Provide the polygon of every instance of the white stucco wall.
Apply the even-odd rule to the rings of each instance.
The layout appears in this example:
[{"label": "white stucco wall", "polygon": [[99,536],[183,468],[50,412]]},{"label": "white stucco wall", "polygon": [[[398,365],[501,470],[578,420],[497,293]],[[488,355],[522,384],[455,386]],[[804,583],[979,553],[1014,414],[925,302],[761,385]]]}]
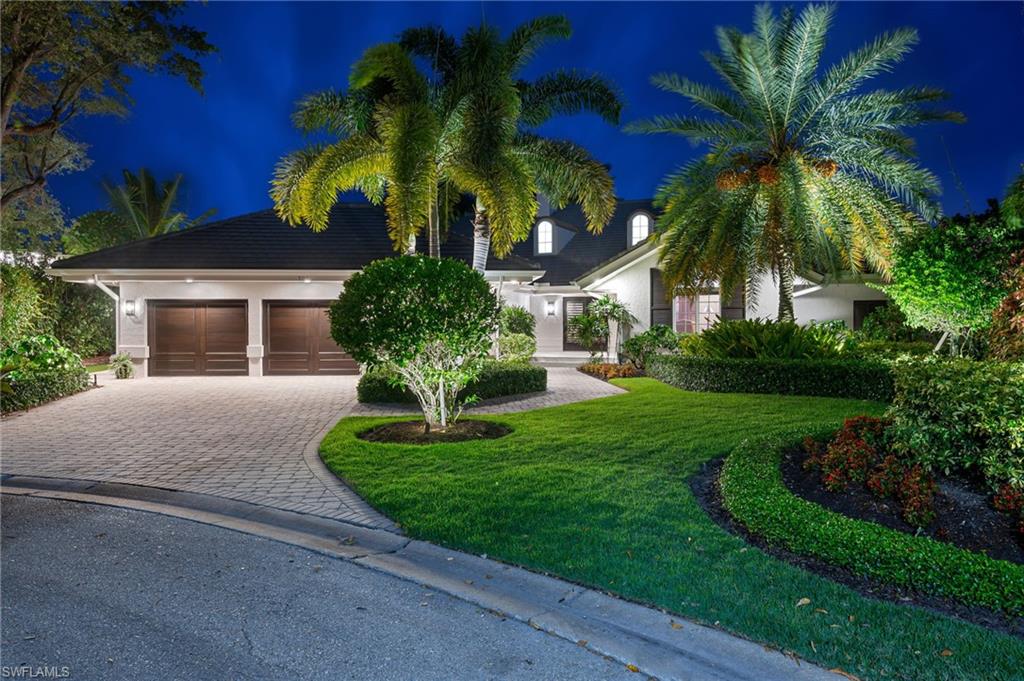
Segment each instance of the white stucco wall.
[{"label": "white stucco wall", "polygon": [[[860,283],[850,284],[831,284],[794,298],[794,313],[798,324],[805,324],[833,320],[843,320],[849,328],[853,328],[854,300],[889,300],[883,292]],[[769,275],[763,280],[757,299],[748,305],[747,318],[759,317],[773,319],[777,317],[779,292],[777,285]]]},{"label": "white stucco wall", "polygon": [[[335,300],[342,289],[342,282],[312,282],[307,284],[301,281],[235,282],[197,281],[193,283],[162,281],[122,281],[120,285],[121,304],[118,311],[118,331],[117,351],[130,353],[136,360],[138,375],[145,377],[148,369],[149,343],[148,335],[147,302],[151,300],[247,300],[249,376],[262,376],[263,339],[262,334],[263,300]],[[124,302],[130,299],[135,300],[138,313],[134,316],[126,316]]]},{"label": "white stucco wall", "polygon": [[658,255],[656,250],[640,258],[605,280],[599,280],[598,284],[592,287],[597,293],[610,295],[626,305],[639,321],[632,329],[632,334],[640,333],[650,327],[651,289],[650,270],[657,267]]}]

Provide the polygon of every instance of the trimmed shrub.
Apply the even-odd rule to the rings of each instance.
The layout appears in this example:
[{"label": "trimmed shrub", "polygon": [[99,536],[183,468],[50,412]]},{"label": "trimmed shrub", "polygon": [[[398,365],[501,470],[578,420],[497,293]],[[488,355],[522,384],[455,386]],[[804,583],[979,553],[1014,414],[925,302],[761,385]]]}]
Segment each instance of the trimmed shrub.
[{"label": "trimmed shrub", "polygon": [[622,353],[626,360],[630,361],[636,368],[642,371],[649,357],[661,352],[677,350],[680,336],[668,326],[659,324],[651,327],[645,331],[625,340],[622,346]]},{"label": "trimmed shrub", "polygon": [[921,357],[932,354],[935,343],[928,341],[858,341],[853,349],[853,354],[857,357],[889,360],[894,359],[902,355],[908,355],[916,357]]},{"label": "trimmed shrub", "polygon": [[912,327],[907,324],[906,317],[896,304],[887,304],[874,309],[864,317],[861,327],[856,333],[862,341],[881,342],[885,341],[896,342],[911,342],[925,340],[928,333],[925,329]]},{"label": "trimmed shrub", "polygon": [[536,342],[532,336],[520,333],[504,333],[499,337],[498,342],[501,360],[524,363],[529,361],[536,352]]},{"label": "trimmed shrub", "polygon": [[862,360],[784,360],[724,359],[667,355],[652,357],[647,368],[648,375],[681,389],[702,392],[786,394],[891,401],[893,393],[893,379],[889,366],[883,362]]},{"label": "trimmed shrub", "polygon": [[763,440],[746,441],[729,454],[721,471],[720,485],[724,505],[737,521],[753,533],[798,554],[812,556],[872,579],[1018,615],[1024,614],[1024,567],[920,536],[902,533],[877,524],[848,517],[796,496],[785,486],[780,469],[782,446],[798,437],[776,437]]},{"label": "trimmed shrub", "polygon": [[930,357],[917,360],[902,359],[894,363],[895,397],[891,408],[893,447],[897,453],[905,453],[928,469],[946,472],[979,471],[994,489],[1003,482],[1012,482],[1019,487],[1024,487],[1024,364],[1004,362]]},{"label": "trimmed shrub", "polygon": [[[537,392],[544,392],[547,388],[547,371],[542,367],[526,363],[499,361],[487,361],[483,365],[478,378],[465,387],[458,397],[463,400],[473,395],[480,399],[485,399]],[[357,387],[357,398],[360,403],[413,403],[417,401],[413,394],[400,386],[395,386],[393,378],[384,371],[378,369],[369,371],[361,377]]]}]

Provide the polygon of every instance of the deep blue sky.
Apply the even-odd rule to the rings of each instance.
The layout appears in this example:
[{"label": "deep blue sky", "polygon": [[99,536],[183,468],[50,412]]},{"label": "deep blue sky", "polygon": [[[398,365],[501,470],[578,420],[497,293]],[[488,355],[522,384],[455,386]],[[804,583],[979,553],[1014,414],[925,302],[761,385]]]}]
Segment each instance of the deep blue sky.
[{"label": "deep blue sky", "polygon": [[[72,132],[89,145],[93,165],[86,171],[53,180],[52,188],[71,219],[106,203],[99,186],[101,178],[119,178],[121,168],[149,167],[162,178],[181,171],[186,176],[185,207],[193,215],[215,206],[220,218],[269,207],[268,183],[278,157],[303,144],[288,120],[295,101],[306,93],[330,87],[345,88],[349,67],[367,46],[393,39],[403,28],[437,22],[455,35],[484,18],[506,32],[521,21],[545,13],[566,13],[575,29],[571,40],[544,48],[526,75],[560,67],[597,71],[616,81],[626,101],[624,121],[667,112],[687,113],[689,105],[679,97],[657,91],[647,83],[651,74],[669,70],[699,82],[718,82],[700,54],[715,47],[713,26],[726,24],[750,30],[753,5],[745,3],[555,3],[534,4],[428,3],[273,3],[215,2],[187,7],[186,21],[208,32],[219,53],[205,60],[204,97],[179,80],[141,74],[129,89],[136,102],[128,119],[94,117],[77,121]],[[883,31],[910,25],[920,30],[920,45],[895,72],[875,81],[882,86],[932,85],[952,93],[950,106],[967,114],[967,125],[928,125],[916,130],[921,160],[942,178],[945,211],[964,211],[965,199],[955,184],[943,140],[975,211],[983,207],[986,197],[1001,196],[1024,160],[1024,2],[997,3],[846,3],[839,6],[824,61],[829,64]],[[548,123],[545,134],[573,139],[612,166],[618,194],[625,198],[651,197],[662,176],[701,151],[681,138],[629,136],[593,117],[574,117]]]}]

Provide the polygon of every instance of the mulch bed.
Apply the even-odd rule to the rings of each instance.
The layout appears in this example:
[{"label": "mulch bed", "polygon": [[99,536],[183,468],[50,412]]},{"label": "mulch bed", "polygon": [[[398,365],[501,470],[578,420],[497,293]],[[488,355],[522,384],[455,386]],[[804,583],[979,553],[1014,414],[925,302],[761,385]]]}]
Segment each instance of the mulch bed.
[{"label": "mulch bed", "polygon": [[383,424],[357,434],[358,438],[373,442],[424,445],[442,443],[451,443],[476,440],[501,438],[511,432],[510,428],[501,424],[488,421],[468,420],[460,420],[443,431],[434,430],[429,433],[424,432],[425,425],[423,420],[416,420]]},{"label": "mulch bed", "polygon": [[821,485],[819,472],[802,468],[807,455],[798,447],[784,452],[781,470],[785,484],[794,494],[849,517],[873,522],[909,534],[922,534],[937,540],[1003,560],[1024,564],[1024,546],[1013,515],[996,511],[990,504],[988,495],[981,489],[963,481],[947,478],[938,478],[939,491],[935,497],[936,520],[920,531],[903,520],[898,500],[891,498],[880,499],[863,486],[852,485],[844,492],[830,492]]},{"label": "mulch bed", "polygon": [[1024,618],[1018,618],[977,606],[968,606],[951,599],[919,593],[915,591],[877,582],[813,557],[803,556],[770,544],[735,521],[723,505],[717,481],[725,458],[721,457],[705,463],[700,471],[690,478],[689,485],[698,502],[711,519],[724,530],[743,539],[772,557],[844,585],[867,597],[905,605],[914,605],[946,615],[950,615],[994,630],[1024,638]]}]

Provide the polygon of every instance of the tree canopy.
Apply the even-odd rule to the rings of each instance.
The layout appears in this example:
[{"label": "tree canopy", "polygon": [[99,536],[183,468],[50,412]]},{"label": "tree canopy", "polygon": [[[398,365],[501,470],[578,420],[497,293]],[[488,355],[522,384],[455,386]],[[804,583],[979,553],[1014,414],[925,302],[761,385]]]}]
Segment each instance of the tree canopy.
[{"label": "tree canopy", "polygon": [[889,272],[893,242],[900,236],[912,233],[938,214],[936,177],[914,160],[914,142],[904,130],[924,122],[964,120],[962,115],[930,107],[947,96],[935,88],[864,89],[872,78],[893,70],[918,41],[917,31],[907,28],[884,33],[822,71],[821,58],[835,10],[834,5],[808,5],[798,13],[787,7],[779,14],[767,3],[755,9],[753,34],[726,27],[716,29],[719,51],[705,57],[725,85],[725,89],[704,85],[673,74],[660,74],[651,79],[657,87],[684,97],[708,116],[664,115],[629,125],[631,132],[676,134],[709,148],[707,153],[666,178],[659,191],[662,266],[670,286],[690,293],[718,284],[726,295],[743,283],[753,295],[762,276],[771,271],[780,283],[779,319],[792,319],[793,274],[810,270],[833,276],[846,272]]}]

